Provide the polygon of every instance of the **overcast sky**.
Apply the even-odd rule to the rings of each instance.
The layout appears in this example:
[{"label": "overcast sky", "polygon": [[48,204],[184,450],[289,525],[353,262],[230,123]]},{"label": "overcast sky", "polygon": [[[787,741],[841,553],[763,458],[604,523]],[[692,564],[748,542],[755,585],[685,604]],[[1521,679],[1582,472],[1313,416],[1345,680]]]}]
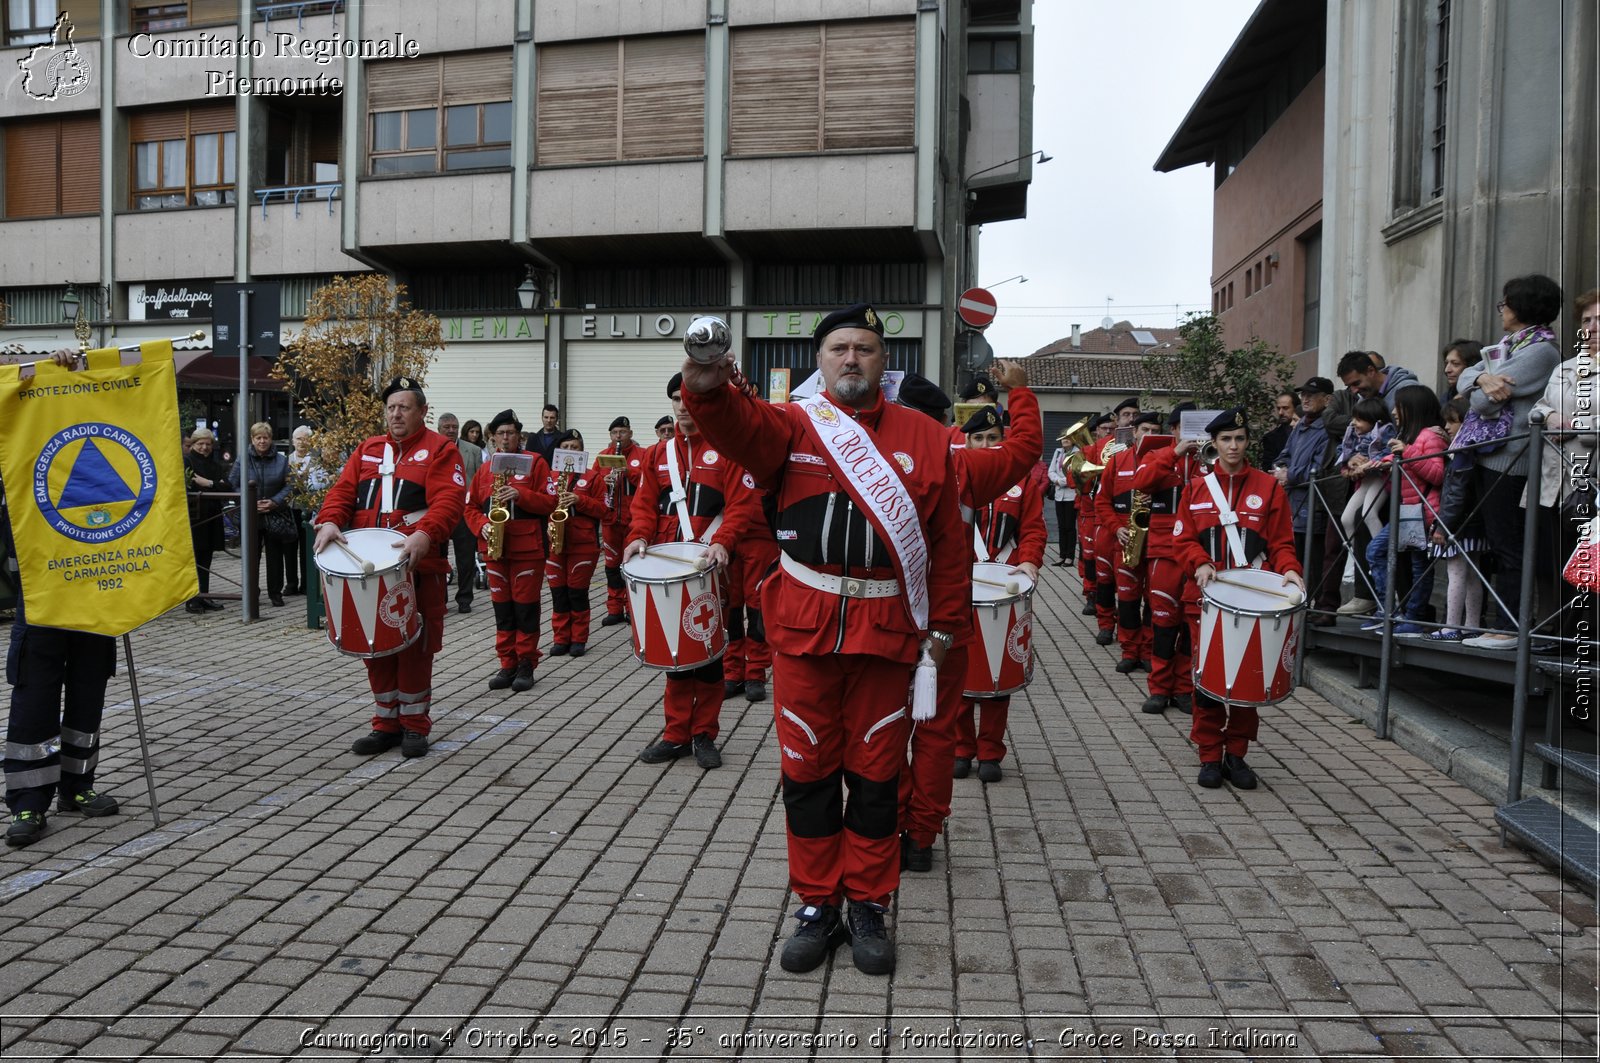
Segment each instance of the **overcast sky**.
[{"label": "overcast sky", "polygon": [[1106,296],[1112,297],[1110,316],[1145,327],[1175,327],[1175,302],[1184,312],[1209,308],[1212,169],[1199,164],[1166,175],[1153,171],[1155,161],[1258,3],[1252,0],[1035,0],[1035,83],[1033,145],[1054,159],[1034,168],[1026,219],[985,225],[979,243],[978,283],[988,285],[1021,273],[1028,283],[1012,281],[994,288],[1000,312],[985,334],[998,356],[1024,355],[1068,334],[1073,321],[1093,329],[1106,315]]}]

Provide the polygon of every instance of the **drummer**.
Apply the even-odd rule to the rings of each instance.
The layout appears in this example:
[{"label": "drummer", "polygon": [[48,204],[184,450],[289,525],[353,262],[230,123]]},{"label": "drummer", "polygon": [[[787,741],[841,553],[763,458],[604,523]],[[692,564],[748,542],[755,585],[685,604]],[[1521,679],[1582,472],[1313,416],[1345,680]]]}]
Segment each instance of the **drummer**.
[{"label": "drummer", "polygon": [[[977,509],[974,514],[974,546],[978,561],[1010,564],[1036,586],[1048,539],[1043,510],[1043,492],[1032,477],[1025,477],[1002,496]],[[979,780],[988,784],[1002,780],[1001,762],[1007,753],[1004,739],[1010,696],[983,700],[963,699],[957,719],[953,777],[962,779],[970,772],[972,757],[977,756]],[[999,447],[1006,433],[993,407],[985,407],[964,425],[968,449],[977,450]],[[974,715],[981,703],[979,722],[975,727]]]},{"label": "drummer", "polygon": [[[675,435],[650,447],[644,458],[642,479],[633,501],[628,543],[622,555],[623,565],[653,545],[671,542],[697,542],[707,546],[706,558],[713,566],[725,567],[751,521],[760,519],[755,493],[742,488],[743,469],[702,439],[697,424],[681,400],[682,373],[672,376],[666,390],[675,413]],[[667,674],[663,704],[665,719],[664,735],[638,754],[643,763],[664,763],[692,754],[700,768],[708,770],[721,766],[721,754],[715,743],[720,731],[720,712],[724,697],[723,666],[719,659],[692,671]],[[635,625],[645,619],[635,616]]]},{"label": "drummer", "polygon": [[[1248,465],[1249,430],[1241,407],[1222,412],[1206,426],[1219,457],[1211,474],[1194,478],[1184,490],[1173,529],[1176,555],[1194,581],[1184,591],[1191,645],[1199,647],[1199,595],[1222,569],[1253,567],[1281,574],[1285,584],[1305,595],[1300,562],[1295,553],[1290,509],[1285,493],[1274,476]],[[1218,788],[1226,778],[1237,789],[1255,789],[1257,776],[1244,759],[1250,742],[1258,733],[1258,714],[1254,706],[1221,704],[1197,688],[1195,692],[1190,738],[1197,744],[1201,765],[1197,783],[1204,788]]]},{"label": "drummer", "polygon": [[395,378],[382,393],[388,432],[367,438],[351,455],[315,517],[314,554],[346,541],[341,528],[389,528],[407,536],[397,555],[409,561],[416,601],[423,623],[423,634],[401,653],[365,660],[375,705],[371,734],[355,741],[351,751],[367,757],[399,745],[405,758],[425,755],[431,728],[432,660],[442,647],[450,534],[462,518],[466,483],[458,452],[450,439],[426,427],[427,402],[418,380],[403,376]]},{"label": "drummer", "polygon": [[[527,474],[513,474],[497,492],[491,458],[480,465],[472,480],[464,518],[483,555],[496,626],[495,646],[498,668],[488,681],[489,690],[528,691],[535,683],[534,672],[541,657],[539,649],[542,563],[545,556],[543,521],[557,504],[552,473],[540,454],[530,452],[531,468]],[[512,409],[501,411],[488,423],[487,432],[495,453],[517,453],[523,450],[522,424]],[[493,526],[487,514],[497,500],[511,514],[505,524],[500,558],[489,560],[487,540]]]}]

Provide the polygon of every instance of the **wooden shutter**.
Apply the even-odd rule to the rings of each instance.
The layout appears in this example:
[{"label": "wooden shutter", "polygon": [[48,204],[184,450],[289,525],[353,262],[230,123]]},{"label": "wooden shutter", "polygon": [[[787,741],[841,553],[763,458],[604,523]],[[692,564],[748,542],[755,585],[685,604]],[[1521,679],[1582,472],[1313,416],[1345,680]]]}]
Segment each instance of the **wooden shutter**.
[{"label": "wooden shutter", "polygon": [[188,113],[185,109],[142,111],[129,116],[129,141],[134,144],[147,142],[186,138]]},{"label": "wooden shutter", "polygon": [[101,141],[99,116],[91,114],[64,119],[61,124],[60,159],[61,185],[60,208],[62,214],[93,213],[100,211],[100,187]]},{"label": "wooden shutter", "polygon": [[442,91],[444,104],[507,101],[511,99],[513,75],[512,54],[509,50],[446,55],[443,59]]},{"label": "wooden shutter", "polygon": [[366,74],[368,111],[380,111],[438,106],[441,63],[437,58],[417,58],[368,63]]},{"label": "wooden shutter", "polygon": [[228,132],[236,130],[236,112],[232,103],[208,107],[197,107],[190,110],[190,133],[195,134]]},{"label": "wooden shutter", "polygon": [[623,58],[622,125],[622,159],[644,159],[700,156],[704,151],[705,77],[705,37],[699,34],[625,40]]},{"label": "wooden shutter", "polygon": [[59,180],[58,152],[59,122],[51,120],[12,124],[5,129],[6,216],[13,218],[49,216],[58,213],[57,191]]},{"label": "wooden shutter", "polygon": [[618,149],[618,81],[619,41],[609,41],[541,46],[538,56],[536,161],[542,165],[616,160]]},{"label": "wooden shutter", "polygon": [[190,0],[188,21],[190,25],[201,25],[219,23],[237,22],[239,13],[237,0]]},{"label": "wooden shutter", "polygon": [[909,20],[831,23],[825,28],[823,110],[824,150],[900,147],[914,147],[915,97],[915,42],[913,22]]},{"label": "wooden shutter", "polygon": [[813,152],[820,148],[820,67],[822,59],[821,28],[817,25],[735,30],[731,44],[730,155]]}]

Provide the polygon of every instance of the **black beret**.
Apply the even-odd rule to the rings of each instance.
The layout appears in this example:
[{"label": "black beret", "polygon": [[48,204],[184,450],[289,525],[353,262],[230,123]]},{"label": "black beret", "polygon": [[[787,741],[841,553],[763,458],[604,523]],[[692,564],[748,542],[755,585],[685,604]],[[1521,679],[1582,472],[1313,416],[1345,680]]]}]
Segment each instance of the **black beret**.
[{"label": "black beret", "polygon": [[1214,437],[1220,433],[1240,429],[1248,429],[1245,412],[1241,406],[1220,412],[1206,427],[1206,431]]},{"label": "black beret", "polygon": [[631,424],[629,420],[626,416],[619,416],[613,420],[609,426],[610,430],[621,428],[626,428],[631,429]]},{"label": "black beret", "polygon": [[1119,413],[1124,409],[1131,408],[1136,410],[1140,407],[1138,398],[1127,398],[1114,407],[1113,413]]},{"label": "black beret", "polygon": [[419,405],[425,405],[426,401],[420,382],[413,378],[400,376],[393,379],[383,391],[381,397],[385,401],[397,392],[406,391],[412,392],[416,395]]},{"label": "black beret", "polygon": [[510,424],[515,426],[516,430],[520,433],[524,427],[515,414],[513,410],[507,409],[496,415],[488,424],[485,431],[492,436],[500,427]]},{"label": "black beret", "polygon": [[982,409],[972,415],[962,427],[963,434],[971,434],[999,427],[1001,422],[997,409],[990,405],[985,405]]},{"label": "black beret", "polygon": [[683,378],[682,372],[677,372],[672,376],[667,384],[666,393],[668,398],[671,398],[675,393],[680,391]]},{"label": "black beret", "polygon": [[916,410],[941,421],[943,412],[950,407],[951,401],[939,386],[920,374],[912,372],[906,375],[899,388],[897,399],[900,404]]},{"label": "black beret", "polygon": [[658,429],[664,426],[673,424],[674,420],[672,416],[661,416],[655,424],[655,429]]},{"label": "black beret", "polygon": [[1159,427],[1162,426],[1164,420],[1163,415],[1156,411],[1148,411],[1140,414],[1134,421],[1134,425],[1143,424],[1151,424]]},{"label": "black beret", "polygon": [[833,331],[843,328],[857,328],[872,331],[881,338],[884,332],[881,318],[869,304],[858,303],[827,315],[821,320],[814,331],[814,344],[817,349],[821,348],[824,338]]},{"label": "black beret", "polygon": [[996,395],[997,391],[996,387],[992,381],[982,376],[975,376],[961,392],[960,396],[963,401],[971,401],[983,397],[992,397]]},{"label": "black beret", "polygon": [[1185,401],[1180,403],[1172,410],[1167,419],[1168,426],[1177,427],[1181,422],[1182,414],[1197,409],[1196,403],[1189,401]]},{"label": "black beret", "polygon": [[555,444],[557,446],[569,441],[578,441],[581,445],[582,441],[581,434],[575,429],[570,428],[563,431],[556,439]]},{"label": "black beret", "polygon": [[1094,418],[1090,426],[1091,431],[1111,422],[1115,419],[1109,414],[1102,413]]}]

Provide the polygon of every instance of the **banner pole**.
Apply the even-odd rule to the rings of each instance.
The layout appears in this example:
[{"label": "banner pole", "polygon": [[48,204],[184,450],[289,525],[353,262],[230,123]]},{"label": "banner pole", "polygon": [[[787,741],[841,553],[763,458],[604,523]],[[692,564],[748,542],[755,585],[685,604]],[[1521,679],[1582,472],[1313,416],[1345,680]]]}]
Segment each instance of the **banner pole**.
[{"label": "banner pole", "polygon": [[242,287],[238,293],[238,327],[239,385],[235,452],[239,464],[241,591],[241,624],[248,624],[258,616],[257,588],[253,575],[256,523],[250,515],[255,502],[255,493],[251,488],[247,455],[250,446],[248,405],[249,291]]},{"label": "banner pole", "polygon": [[131,639],[125,632],[122,637],[124,652],[129,678],[137,730],[153,821],[155,826],[159,828],[161,823],[152,768],[149,755],[145,727],[142,715],[142,706],[137,684],[136,672],[131,647]]}]

